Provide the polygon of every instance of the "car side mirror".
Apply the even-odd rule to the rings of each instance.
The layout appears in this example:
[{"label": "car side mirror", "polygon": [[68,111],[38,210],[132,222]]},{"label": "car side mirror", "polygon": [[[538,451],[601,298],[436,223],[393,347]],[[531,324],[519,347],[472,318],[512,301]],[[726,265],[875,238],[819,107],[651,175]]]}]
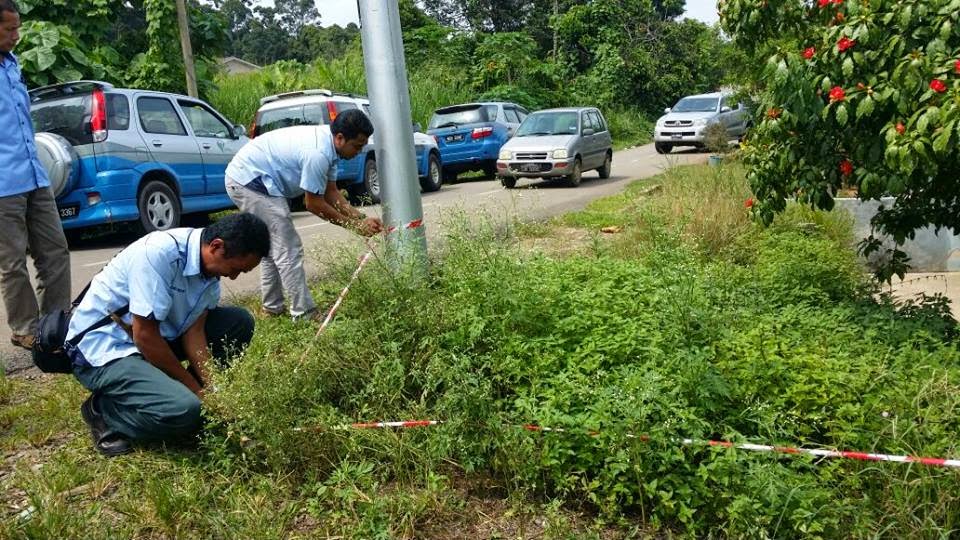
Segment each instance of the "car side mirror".
[{"label": "car side mirror", "polygon": [[246,135],[246,127],[239,124],[233,125],[233,131],[232,135],[234,139],[239,139]]},{"label": "car side mirror", "polygon": [[728,106],[723,106],[720,111],[721,113],[730,112],[732,109]]},{"label": "car side mirror", "polygon": [[664,111],[665,114],[669,114],[670,113],[672,109],[668,107],[669,108],[665,108]]},{"label": "car side mirror", "polygon": [[584,128],[582,131],[582,135],[586,136],[591,135],[592,135],[596,132],[593,128]]}]

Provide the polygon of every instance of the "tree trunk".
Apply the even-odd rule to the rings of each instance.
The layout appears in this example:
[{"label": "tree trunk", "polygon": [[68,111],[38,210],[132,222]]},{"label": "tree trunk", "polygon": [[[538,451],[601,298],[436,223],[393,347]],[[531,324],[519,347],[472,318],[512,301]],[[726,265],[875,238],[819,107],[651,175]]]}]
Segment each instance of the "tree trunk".
[{"label": "tree trunk", "polygon": [[187,11],[185,0],[176,0],[177,15],[181,45],[183,56],[187,90],[188,95],[195,98],[198,97],[196,78],[192,48],[189,31],[189,27]]}]

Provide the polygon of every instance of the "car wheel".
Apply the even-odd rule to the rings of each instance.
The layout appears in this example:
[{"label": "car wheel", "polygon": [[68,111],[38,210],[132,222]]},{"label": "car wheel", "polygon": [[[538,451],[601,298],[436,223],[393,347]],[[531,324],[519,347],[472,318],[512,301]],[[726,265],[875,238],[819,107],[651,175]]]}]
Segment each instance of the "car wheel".
[{"label": "car wheel", "polygon": [[605,157],[604,165],[598,169],[597,169],[600,179],[606,179],[610,177],[611,172],[612,160],[612,155],[608,152]]},{"label": "car wheel", "polygon": [[662,154],[669,154],[672,149],[672,145],[663,143],[655,143],[655,148],[657,153]]},{"label": "car wheel", "polygon": [[500,177],[500,181],[504,188],[508,189],[512,189],[516,186],[517,180],[515,177]]},{"label": "car wheel", "polygon": [[440,189],[443,181],[441,173],[441,168],[439,159],[436,155],[431,153],[428,162],[428,174],[420,179],[420,183],[421,187],[424,192],[433,192]]},{"label": "car wheel", "polygon": [[492,163],[486,163],[483,167],[483,171],[486,178],[491,179],[495,178],[497,170],[496,161]]},{"label": "car wheel", "polygon": [[162,230],[168,230],[176,227],[180,224],[181,210],[180,200],[171,188],[166,184],[160,181],[150,181],[143,187],[138,198],[138,207],[141,225],[146,233]]},{"label": "car wheel", "polygon": [[574,163],[572,173],[566,177],[566,181],[569,187],[574,187],[579,186],[581,182],[582,172],[581,160],[577,158]]},{"label": "car wheel", "polygon": [[376,162],[374,158],[369,158],[366,163],[364,177],[364,185],[372,203],[377,204],[381,202],[381,187],[379,181],[379,176]]}]

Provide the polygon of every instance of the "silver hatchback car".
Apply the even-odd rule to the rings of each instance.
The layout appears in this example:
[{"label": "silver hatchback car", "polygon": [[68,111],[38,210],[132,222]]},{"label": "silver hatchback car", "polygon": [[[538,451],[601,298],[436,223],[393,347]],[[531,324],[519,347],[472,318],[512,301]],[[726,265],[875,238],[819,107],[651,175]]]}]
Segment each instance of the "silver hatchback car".
[{"label": "silver hatchback car", "polygon": [[518,178],[564,178],[569,186],[575,187],[580,184],[583,171],[597,170],[601,179],[610,177],[612,158],[612,139],[606,120],[597,108],[588,107],[543,110],[530,114],[517,129],[513,137],[501,147],[497,164],[497,175],[505,188],[514,188]]}]

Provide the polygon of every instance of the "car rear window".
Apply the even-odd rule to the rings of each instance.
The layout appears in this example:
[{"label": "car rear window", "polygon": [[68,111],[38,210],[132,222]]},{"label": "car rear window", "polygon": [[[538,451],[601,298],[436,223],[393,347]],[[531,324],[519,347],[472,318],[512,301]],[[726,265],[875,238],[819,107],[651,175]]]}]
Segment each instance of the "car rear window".
[{"label": "car rear window", "polygon": [[[277,129],[302,125],[324,125],[330,123],[328,107],[328,101],[324,102],[276,108],[258,112],[254,137]],[[334,104],[334,110],[338,114],[344,111],[357,108],[356,103],[334,100],[329,101]]]},{"label": "car rear window", "polygon": [[30,113],[35,132],[50,132],[61,136],[68,140],[74,146],[93,143],[93,138],[89,128],[92,95],[87,93],[32,104]]},{"label": "car rear window", "polygon": [[[92,93],[83,93],[60,98],[36,102],[31,105],[31,118],[35,132],[49,132],[62,136],[75,146],[94,143],[89,124],[91,118],[92,102]],[[129,130],[130,114],[129,103],[125,95],[105,93],[108,130]]]},{"label": "car rear window", "polygon": [[[427,128],[431,129],[486,122],[490,121],[489,108],[481,105],[473,105],[462,107],[450,107],[437,110],[432,117]],[[495,114],[497,106],[492,106]]]}]

